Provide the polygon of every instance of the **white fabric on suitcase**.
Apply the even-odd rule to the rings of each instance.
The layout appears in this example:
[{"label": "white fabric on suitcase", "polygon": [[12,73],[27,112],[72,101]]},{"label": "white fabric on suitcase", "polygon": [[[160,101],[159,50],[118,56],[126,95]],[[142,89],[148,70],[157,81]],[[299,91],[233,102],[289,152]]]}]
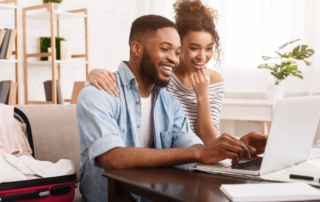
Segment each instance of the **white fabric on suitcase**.
[{"label": "white fabric on suitcase", "polygon": [[26,179],[28,178],[13,166],[7,162],[3,155],[0,155],[0,183],[16,181],[28,180]]},{"label": "white fabric on suitcase", "polygon": [[0,155],[3,154],[8,153],[18,155],[23,154],[22,149],[20,144],[15,133],[14,126],[14,120],[15,122],[14,115],[14,108],[13,106],[5,105],[0,103]]},{"label": "white fabric on suitcase", "polygon": [[[0,163],[1,166],[0,171],[0,182],[9,182],[11,174],[7,177],[1,176],[1,173],[21,173],[18,176],[24,175],[24,178],[21,177],[17,178],[12,176],[12,181],[16,181],[29,179],[38,176],[45,178],[49,177],[53,177],[74,174],[75,172],[75,166],[73,162],[69,160],[63,159],[59,160],[56,164],[48,161],[40,161],[28,156],[24,155],[19,157],[15,157],[14,155],[8,154],[4,154],[1,159],[4,159]],[[3,163],[6,170],[3,170],[2,165]]]}]

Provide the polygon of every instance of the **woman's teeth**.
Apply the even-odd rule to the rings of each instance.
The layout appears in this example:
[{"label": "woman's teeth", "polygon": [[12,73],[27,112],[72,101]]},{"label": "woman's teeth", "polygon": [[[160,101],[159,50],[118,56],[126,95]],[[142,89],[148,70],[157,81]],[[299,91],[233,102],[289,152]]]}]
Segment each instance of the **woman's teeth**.
[{"label": "woman's teeth", "polygon": [[172,67],[166,66],[159,66],[162,68],[166,70],[168,70],[172,71]]},{"label": "woman's teeth", "polygon": [[203,63],[199,63],[192,61],[195,65],[199,66],[203,66],[205,64]]}]

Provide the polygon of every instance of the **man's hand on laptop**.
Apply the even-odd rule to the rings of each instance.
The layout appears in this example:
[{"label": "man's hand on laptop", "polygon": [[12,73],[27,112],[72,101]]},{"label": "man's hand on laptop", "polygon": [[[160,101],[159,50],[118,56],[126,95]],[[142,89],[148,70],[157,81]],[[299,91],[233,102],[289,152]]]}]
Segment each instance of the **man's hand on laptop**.
[{"label": "man's hand on laptop", "polygon": [[254,132],[250,132],[250,133],[246,135],[239,139],[249,148],[250,154],[254,156],[256,155],[263,154],[265,149],[266,144],[268,136],[262,135],[260,135]]},{"label": "man's hand on laptop", "polygon": [[246,158],[251,159],[251,156],[249,151],[247,147],[244,143],[244,142],[239,140],[232,136],[224,133],[219,137],[206,146],[200,147],[199,148],[200,162],[202,163],[209,164],[213,164],[225,159],[232,159],[232,164],[234,164],[238,163],[240,159],[241,159],[245,156]]}]

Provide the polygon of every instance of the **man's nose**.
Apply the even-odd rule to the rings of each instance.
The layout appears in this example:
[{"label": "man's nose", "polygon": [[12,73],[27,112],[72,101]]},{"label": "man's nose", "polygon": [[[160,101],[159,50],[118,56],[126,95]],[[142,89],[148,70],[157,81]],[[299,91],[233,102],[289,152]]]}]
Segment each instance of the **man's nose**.
[{"label": "man's nose", "polygon": [[170,52],[167,57],[167,59],[171,61],[173,63],[177,65],[179,62],[179,56],[176,55],[175,51],[170,51]]}]

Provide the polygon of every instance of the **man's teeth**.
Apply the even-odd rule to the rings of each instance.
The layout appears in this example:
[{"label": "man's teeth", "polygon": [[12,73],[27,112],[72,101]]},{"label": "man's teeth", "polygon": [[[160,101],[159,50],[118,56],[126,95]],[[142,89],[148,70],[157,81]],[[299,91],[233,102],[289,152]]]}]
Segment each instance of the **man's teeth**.
[{"label": "man's teeth", "polygon": [[199,66],[201,66],[205,64],[203,63],[198,63],[193,61],[193,63]]},{"label": "man's teeth", "polygon": [[161,68],[172,71],[172,67],[166,66],[161,66]]}]

